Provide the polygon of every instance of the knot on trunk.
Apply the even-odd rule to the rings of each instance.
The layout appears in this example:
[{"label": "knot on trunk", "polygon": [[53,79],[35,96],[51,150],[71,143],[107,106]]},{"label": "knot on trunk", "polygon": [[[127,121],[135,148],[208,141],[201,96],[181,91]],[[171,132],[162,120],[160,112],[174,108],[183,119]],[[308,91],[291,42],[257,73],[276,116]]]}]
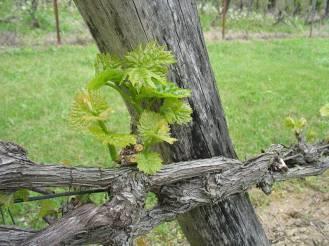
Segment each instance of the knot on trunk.
[{"label": "knot on trunk", "polygon": [[144,210],[145,199],[150,185],[149,178],[145,174],[135,171],[137,172],[131,172],[118,178],[118,182],[116,182],[111,186],[110,191],[111,201],[103,205],[101,209],[106,216],[107,217],[107,221],[111,223],[114,227],[122,229],[132,224],[137,222]]}]

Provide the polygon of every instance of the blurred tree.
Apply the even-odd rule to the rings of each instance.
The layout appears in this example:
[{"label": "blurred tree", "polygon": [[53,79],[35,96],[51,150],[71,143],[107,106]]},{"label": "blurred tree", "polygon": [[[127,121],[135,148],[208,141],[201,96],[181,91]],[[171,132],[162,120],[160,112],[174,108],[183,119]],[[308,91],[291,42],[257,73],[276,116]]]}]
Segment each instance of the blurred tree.
[{"label": "blurred tree", "polygon": [[329,0],[325,0],[324,11],[323,18],[328,18],[329,16]]},{"label": "blurred tree", "polygon": [[38,8],[39,0],[31,0],[29,11],[31,19],[31,26],[34,28],[40,28],[40,24],[36,16],[36,15]]},{"label": "blurred tree", "polygon": [[293,7],[292,16],[296,16],[300,14],[302,8],[301,3],[301,1],[299,0],[294,0],[293,3]]}]

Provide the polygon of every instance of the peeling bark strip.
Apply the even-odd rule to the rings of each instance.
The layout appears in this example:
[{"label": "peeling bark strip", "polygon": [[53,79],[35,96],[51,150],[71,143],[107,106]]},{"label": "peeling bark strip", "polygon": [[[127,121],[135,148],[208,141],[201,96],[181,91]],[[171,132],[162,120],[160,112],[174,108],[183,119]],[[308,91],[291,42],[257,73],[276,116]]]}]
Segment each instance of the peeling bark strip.
[{"label": "peeling bark strip", "polygon": [[[115,55],[121,56],[138,45],[153,40],[168,47],[176,57],[177,63],[171,67],[170,79],[182,88],[188,88],[192,90],[192,95],[188,100],[193,110],[193,122],[188,127],[173,127],[172,132],[179,141],[171,146],[162,146],[161,152],[164,159],[169,162],[175,162],[220,156],[232,158],[236,157],[228,132],[224,114],[217,91],[215,79],[210,64],[196,9],[196,4],[194,0],[75,0],[76,5],[89,28],[101,52],[108,52]],[[217,206],[208,206],[201,208],[197,208],[190,213],[179,217],[178,219],[186,237],[192,245],[269,245],[268,240],[246,194],[238,194],[232,201],[228,200]],[[189,224],[190,219],[195,221]],[[212,218],[212,224],[208,218]],[[198,217],[196,222],[194,217]]]},{"label": "peeling bark strip", "polygon": [[[101,177],[109,183],[103,183],[111,192],[112,200],[98,207],[92,204],[86,204],[76,209],[45,229],[37,232],[13,227],[0,226],[0,245],[80,245],[88,243],[96,243],[116,245],[130,245],[136,236],[147,233],[162,222],[175,219],[179,215],[183,214],[203,205],[215,205],[228,197],[236,202],[244,202],[231,195],[243,192],[255,184],[259,187],[268,195],[274,182],[309,176],[318,175],[329,169],[329,144],[308,145],[303,142],[289,148],[279,145],[273,145],[265,153],[244,162],[224,157],[220,157],[175,163],[164,166],[160,172],[150,177],[139,172],[135,168],[103,169],[97,170],[105,175]],[[65,173],[68,168],[60,165],[54,171],[54,165],[36,164],[28,159],[24,150],[17,145],[0,141],[0,191],[13,192],[12,187],[34,189],[38,179],[43,178],[42,187],[56,187],[63,181],[63,177],[55,176],[55,172],[60,171]],[[95,179],[94,168],[82,168],[84,175],[82,179],[78,168],[74,168],[71,179],[72,183],[66,182],[63,186],[90,187],[90,180]],[[152,190],[161,198],[159,204],[151,210],[144,210],[145,195]],[[80,179],[80,183],[72,181]],[[40,171],[38,176],[36,169]],[[49,176],[44,176],[45,172]]]}]

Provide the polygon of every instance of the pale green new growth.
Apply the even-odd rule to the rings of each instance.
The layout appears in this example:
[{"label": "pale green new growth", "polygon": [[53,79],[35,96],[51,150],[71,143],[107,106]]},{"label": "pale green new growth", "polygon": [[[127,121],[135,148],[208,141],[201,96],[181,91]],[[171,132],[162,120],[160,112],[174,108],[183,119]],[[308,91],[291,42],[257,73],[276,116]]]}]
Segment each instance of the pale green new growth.
[{"label": "pale green new growth", "polygon": [[95,90],[100,88],[101,87],[107,82],[113,83],[114,84],[118,84],[122,81],[123,77],[123,70],[114,68],[110,70],[101,71],[103,72],[96,73],[95,78],[90,81],[87,85],[87,89],[91,90]]},{"label": "pale green new growth", "polygon": [[291,129],[298,133],[302,132],[305,127],[307,123],[307,120],[304,118],[303,117],[299,119],[292,118],[291,116],[285,118],[285,125],[286,127]]},{"label": "pale green new growth", "polygon": [[136,144],[136,138],[134,135],[128,134],[107,132],[104,132],[102,128],[97,126],[89,128],[90,132],[100,141],[104,144],[109,144],[121,149],[127,146],[132,144]]},{"label": "pale green new growth", "polygon": [[320,115],[323,117],[329,117],[329,103],[327,104],[322,107],[321,107],[320,111]]},{"label": "pale green new growth", "polygon": [[[305,135],[307,141],[312,141],[316,140],[317,136],[317,134],[312,128],[310,129],[305,129],[307,125],[307,120],[304,118],[297,119],[290,116],[289,116],[287,117],[286,117],[284,122],[286,127],[292,129],[295,133],[297,135]],[[329,104],[326,104],[319,109],[321,117],[328,117],[329,115]]]},{"label": "pale green new growth", "polygon": [[145,152],[138,153],[137,156],[137,161],[139,170],[145,172],[143,173],[152,174],[156,173],[161,167],[162,165],[162,160],[159,154],[155,152],[149,152],[143,151]]},{"label": "pale green new growth", "polygon": [[140,94],[136,97],[141,98],[153,98],[151,97],[160,98],[184,98],[190,96],[190,91],[186,89],[182,89],[178,87],[177,86],[177,85],[171,82],[167,82],[166,84],[156,84],[155,87],[143,87],[140,92]]},{"label": "pale green new growth", "polygon": [[[139,170],[149,174],[154,173],[160,169],[162,161],[158,153],[149,152],[150,147],[155,144],[166,142],[172,145],[177,139],[170,137],[170,128],[169,124],[185,124],[191,121],[191,116],[192,110],[189,105],[181,100],[191,95],[189,90],[180,88],[175,84],[167,80],[168,66],[175,62],[174,58],[171,53],[155,43],[150,43],[144,46],[140,46],[128,53],[122,58],[116,58],[109,55],[98,55],[95,64],[95,77],[88,82],[87,86],[88,91],[84,90],[77,95],[72,108],[71,121],[76,127],[87,129],[99,140],[103,143],[108,145],[111,154],[112,160],[116,160],[117,156],[117,149],[121,150],[137,143],[144,146],[143,152],[137,154],[136,159]],[[104,86],[108,86],[118,91],[123,98],[130,110],[134,112],[134,120],[133,124],[138,127],[137,132],[132,132],[132,134],[124,134],[111,131],[106,125],[106,121],[109,119],[110,109],[105,100],[94,91]]]},{"label": "pale green new growth", "polygon": [[192,110],[190,106],[186,103],[180,100],[174,99],[165,99],[164,103],[163,104],[160,108],[160,113],[164,116],[168,123],[172,124],[174,123],[181,124],[185,124],[191,121],[191,116]]},{"label": "pale green new growth", "polygon": [[146,147],[148,147],[153,144],[162,142],[164,141],[168,143],[173,144],[176,140],[175,138],[171,138],[170,135],[170,128],[165,118],[163,117],[158,113],[150,111],[144,111],[141,116],[139,122],[138,130]]},{"label": "pale green new growth", "polygon": [[90,92],[85,90],[81,90],[76,96],[73,104],[71,110],[70,117],[70,121],[72,125],[78,128],[85,129],[90,127],[99,121],[105,121],[109,119],[110,108],[105,98],[101,96],[99,92],[95,91]]}]

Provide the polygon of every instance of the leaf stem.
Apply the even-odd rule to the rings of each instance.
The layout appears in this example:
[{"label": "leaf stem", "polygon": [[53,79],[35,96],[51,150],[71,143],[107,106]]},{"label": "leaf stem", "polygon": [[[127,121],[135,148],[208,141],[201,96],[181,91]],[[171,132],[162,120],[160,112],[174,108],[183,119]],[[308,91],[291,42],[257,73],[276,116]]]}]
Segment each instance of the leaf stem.
[{"label": "leaf stem", "polygon": [[[107,147],[109,151],[111,158],[112,161],[116,161],[117,157],[116,149],[114,145],[108,144],[107,143]],[[103,131],[105,134],[109,134],[109,132],[104,122],[100,120],[98,120],[98,123],[100,127]]]},{"label": "leaf stem", "polygon": [[[106,84],[114,89],[121,95],[124,100],[125,101],[134,108],[134,110],[139,113],[137,114],[141,114],[143,110],[141,106],[134,100],[134,96],[129,93],[129,94],[123,90],[126,89],[121,87],[120,87],[115,84],[108,82]],[[129,88],[127,88],[129,92]]]}]

